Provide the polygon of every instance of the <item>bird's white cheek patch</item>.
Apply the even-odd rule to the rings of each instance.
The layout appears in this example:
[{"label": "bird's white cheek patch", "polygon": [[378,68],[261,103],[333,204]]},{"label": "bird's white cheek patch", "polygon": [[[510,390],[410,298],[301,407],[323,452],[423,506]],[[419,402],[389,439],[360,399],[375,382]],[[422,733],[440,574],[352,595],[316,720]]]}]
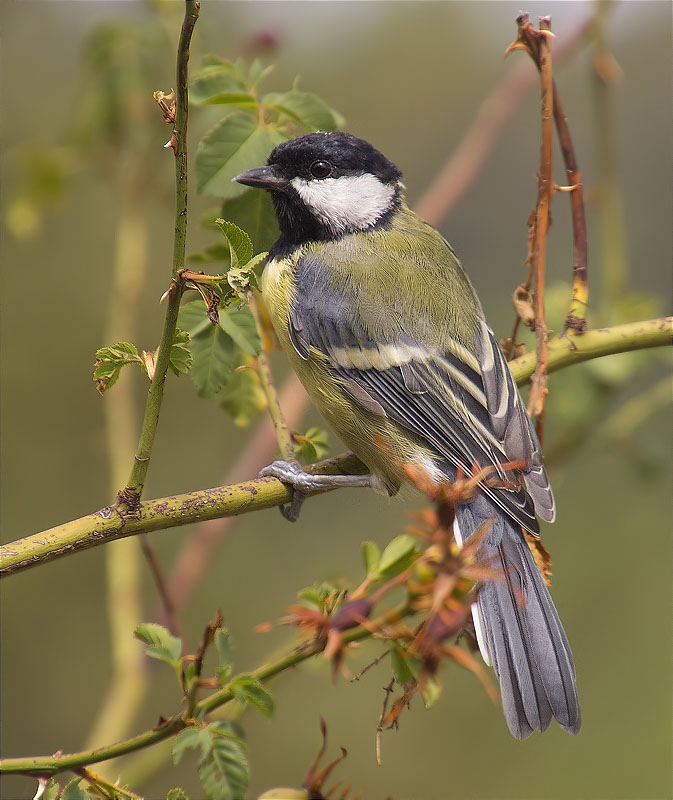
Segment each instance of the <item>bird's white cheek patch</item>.
[{"label": "bird's white cheek patch", "polygon": [[362,175],[308,181],[301,178],[294,178],[291,183],[303,202],[316,217],[336,234],[365,229],[373,224],[390,209],[395,195],[395,187],[383,183],[372,174],[366,173]]}]

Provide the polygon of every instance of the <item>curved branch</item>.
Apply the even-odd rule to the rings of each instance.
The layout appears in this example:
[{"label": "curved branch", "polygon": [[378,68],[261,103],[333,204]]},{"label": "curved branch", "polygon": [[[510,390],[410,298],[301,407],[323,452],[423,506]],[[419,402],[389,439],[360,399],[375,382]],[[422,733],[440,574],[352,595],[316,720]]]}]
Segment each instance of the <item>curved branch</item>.
[{"label": "curved branch", "polygon": [[[181,494],[140,503],[135,514],[125,515],[116,507],[106,507],[95,513],[0,547],[0,575],[7,575],[74,552],[139,533],[169,528],[200,521],[237,515],[280,505],[291,501],[291,490],[275,478],[263,478],[232,485]],[[579,333],[570,338],[561,336],[549,342],[548,355],[548,371],[552,372],[572,364],[612,354],[672,344],[673,316],[652,320],[621,325]],[[343,456],[316,464],[311,470],[320,473],[359,472],[357,459],[352,456]],[[526,384],[536,367],[536,354],[531,352],[508,363],[518,385]]]},{"label": "curved branch", "polygon": [[[33,757],[24,757],[0,759],[0,772],[7,774],[23,774],[39,777],[46,777],[68,770],[76,770],[84,766],[119,757],[155,744],[173,736],[190,724],[187,718],[187,711],[162,722],[161,726],[145,732],[126,740],[104,747],[75,753]],[[252,672],[254,676],[263,682],[304,661],[323,651],[327,642],[323,639],[315,639],[295,649],[283,657]],[[403,602],[396,607],[384,613],[378,618],[343,633],[342,638],[343,645],[370,637],[374,631],[380,630],[413,613],[407,602]],[[196,704],[193,715],[197,718],[231,701],[234,697],[230,684]]]}]

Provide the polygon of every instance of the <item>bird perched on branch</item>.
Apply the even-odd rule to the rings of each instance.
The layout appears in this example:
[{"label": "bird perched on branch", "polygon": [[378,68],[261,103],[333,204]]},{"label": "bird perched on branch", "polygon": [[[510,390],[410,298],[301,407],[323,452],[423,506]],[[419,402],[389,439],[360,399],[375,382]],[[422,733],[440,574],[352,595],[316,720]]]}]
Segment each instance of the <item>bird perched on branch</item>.
[{"label": "bird perched on branch", "polygon": [[[492,521],[478,549],[478,558],[492,569],[502,570],[502,579],[483,582],[472,610],[482,658],[497,672],[506,721],[517,739],[547,728],[552,718],[573,734],[581,727],[571,649],[546,585],[521,530],[539,535],[537,516],[552,522],[555,508],[537,437],[493,332],[488,328],[479,300],[448,241],[406,207],[399,169],[369,143],[346,133],[312,133],[275,147],[265,166],[245,171],[235,181],[271,192],[281,234],[270,253],[261,285],[277,335],[301,381],[331,427],[370,471],[369,475],[314,476],[303,472],[297,463],[277,462],[262,471],[294,486],[294,517],[305,494],[327,485],[370,486],[394,495],[406,478],[404,464],[419,468],[437,482],[455,479],[458,468],[468,475],[473,467],[491,467],[498,480],[484,482],[473,501],[457,505],[455,535],[459,542],[466,542],[488,520]],[[525,464],[521,471],[512,467],[512,462]]]}]

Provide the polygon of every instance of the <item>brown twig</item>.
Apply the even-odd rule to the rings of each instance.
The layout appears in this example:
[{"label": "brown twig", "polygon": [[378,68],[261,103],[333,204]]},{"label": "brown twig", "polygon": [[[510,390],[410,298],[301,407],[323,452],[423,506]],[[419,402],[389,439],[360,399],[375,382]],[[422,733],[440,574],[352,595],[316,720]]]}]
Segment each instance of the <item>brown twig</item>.
[{"label": "brown twig", "polygon": [[377,763],[380,767],[382,764],[382,749],[381,744],[382,734],[384,726],[384,722],[390,697],[394,689],[395,677],[393,676],[388,685],[384,689],[385,694],[381,712],[376,730],[376,755]]},{"label": "brown twig", "polygon": [[140,537],[142,551],[153,577],[161,600],[163,611],[162,615],[165,622],[173,635],[180,636],[180,626],[176,606],[172,599],[166,580],[147,533]]},{"label": "brown twig", "polygon": [[[570,196],[573,239],[572,293],[569,310],[565,320],[562,335],[566,335],[570,330],[581,332],[586,329],[586,311],[588,299],[588,278],[587,237],[582,180],[577,161],[567,120],[556,85],[552,78],[553,115],[564,160],[568,186],[555,188],[568,191]],[[534,29],[525,15],[520,15],[521,23],[529,26],[523,42],[517,41],[508,51],[515,49],[525,49],[530,55],[539,71],[541,71],[540,49],[526,40]],[[510,341],[514,347],[520,318],[516,318]],[[530,289],[531,270],[523,287]],[[591,25],[595,30],[595,19],[591,19]]]},{"label": "brown twig", "polygon": [[540,17],[540,29],[535,29],[526,13],[517,16],[518,31],[517,40],[507,49],[506,54],[518,49],[526,50],[538,67],[541,78],[541,135],[542,139],[537,199],[532,239],[529,238],[530,272],[534,275],[535,283],[534,301],[537,365],[532,379],[527,412],[535,418],[538,437],[542,440],[545,404],[547,391],[547,343],[548,333],[546,325],[544,299],[547,231],[550,223],[550,204],[554,187],[552,179],[552,161],[554,98],[551,56],[551,18]]}]

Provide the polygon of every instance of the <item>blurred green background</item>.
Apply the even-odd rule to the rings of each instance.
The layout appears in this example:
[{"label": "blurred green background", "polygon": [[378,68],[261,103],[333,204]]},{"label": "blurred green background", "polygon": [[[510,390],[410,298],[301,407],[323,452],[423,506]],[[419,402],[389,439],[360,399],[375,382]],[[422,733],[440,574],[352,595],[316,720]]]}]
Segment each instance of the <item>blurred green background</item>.
[{"label": "blurred green background", "polygon": [[[277,711],[271,722],[250,711],[244,716],[252,771],[251,798],[273,785],[299,785],[320,744],[318,718],[326,717],[332,758],[345,746],[350,754],[338,771],[369,799],[669,798],[671,794],[671,414],[650,390],[665,378],[669,354],[613,356],[597,369],[569,369],[552,377],[546,432],[559,520],[542,532],[555,563],[553,593],[574,651],[583,713],[583,732],[572,738],[556,727],[521,744],[509,736],[500,709],[492,705],[473,676],[450,664],[443,669],[443,697],[427,713],[417,703],[383,739],[383,767],[375,763],[375,731],[389,669],[385,662],[358,683],[330,679],[328,666],[318,659],[272,682]],[[161,149],[169,130],[154,107],[151,91],[174,86],[174,53],[181,16],[181,3],[4,1],[2,7],[3,270],[2,333],[2,541],[10,541],[95,510],[113,500],[103,408],[117,401],[117,388],[101,399],[90,380],[94,351],[103,344],[111,296],[115,242],[124,223],[147,242],[146,273],[139,288],[133,337],[116,314],[106,328],[148,350],[157,345],[164,313],[158,302],[170,273],[173,218],[173,156]],[[203,2],[192,52],[194,66],[204,53],[237,56],[273,37],[278,42],[269,89],[286,89],[298,74],[303,88],[317,93],[346,116],[348,130],[373,142],[403,169],[412,206],[444,163],[492,89],[523,55],[502,58],[514,35],[519,3],[417,2]],[[591,299],[594,325],[671,313],[671,5],[666,2],[629,2],[613,6],[602,30],[622,75],[608,91],[596,87],[592,45],[582,46],[556,74],[584,176],[588,207]],[[105,577],[106,546],[8,578],[2,585],[2,751],[6,757],[82,749],[112,675]],[[229,531],[180,615],[185,641],[195,648],[206,622],[220,606],[235,640],[237,670],[252,669],[290,642],[286,629],[260,636],[252,626],[281,616],[300,588],[320,579],[360,581],[359,544],[369,537],[382,545],[405,528],[405,509],[420,506],[418,497],[389,500],[349,489],[311,501],[294,527],[285,523],[275,509],[241,518]],[[509,335],[513,316],[509,295],[524,274],[526,219],[534,204],[538,151],[538,90],[532,90],[504,129],[481,172],[440,227],[462,258],[498,336]],[[213,403],[197,398],[188,378],[170,376],[146,493],[150,498],[219,484],[249,435]],[[179,784],[195,799],[202,796],[190,758],[174,769],[165,751],[159,768],[135,761],[132,788],[156,799]],[[152,662],[143,699],[127,733],[140,732],[176,710],[177,696],[169,670]],[[550,285],[570,279],[571,247],[567,198],[555,197],[548,267]],[[597,6],[588,2],[529,3],[530,15],[551,14],[558,42]],[[616,209],[623,208],[623,221],[604,233],[606,135],[613,137]],[[192,530],[185,527],[151,536],[165,570]],[[213,241],[196,223],[214,200],[197,197],[193,183],[188,253]],[[134,32],[102,82],[94,77],[109,57],[109,35],[120,26]],[[221,112],[198,109],[191,116],[190,153]],[[2,782],[2,798],[32,798],[35,781],[11,777]],[[149,619],[157,597],[148,569],[142,564],[143,617]],[[641,423],[615,437],[616,415],[624,404]],[[139,408],[146,390],[141,375],[122,376]],[[628,273],[628,293],[613,275],[622,240]],[[107,775],[127,777],[122,763],[107,765]],[[379,651],[365,644],[352,666]],[[287,369],[280,353],[273,362],[279,379]]]}]

